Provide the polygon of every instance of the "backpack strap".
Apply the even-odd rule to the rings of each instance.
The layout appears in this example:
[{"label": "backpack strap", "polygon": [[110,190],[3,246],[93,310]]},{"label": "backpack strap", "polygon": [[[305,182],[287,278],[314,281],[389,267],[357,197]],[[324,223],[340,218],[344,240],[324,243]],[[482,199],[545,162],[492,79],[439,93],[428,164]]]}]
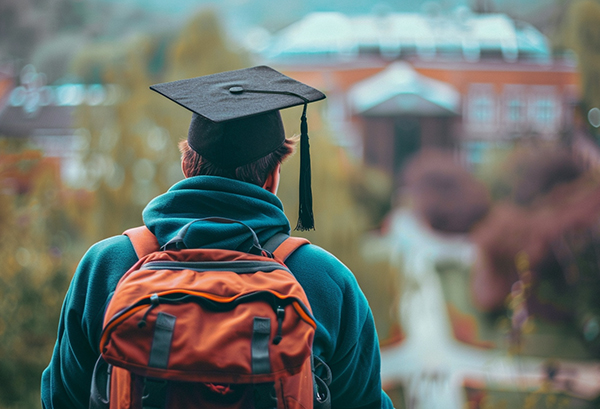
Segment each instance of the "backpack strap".
[{"label": "backpack strap", "polygon": [[275,257],[285,262],[286,259],[298,248],[306,244],[310,244],[310,241],[304,238],[298,237],[294,237],[284,233],[278,233],[266,242],[263,248],[269,252]]},{"label": "backpack strap", "polygon": [[[284,233],[278,233],[266,242],[263,248],[281,260],[284,261],[298,248],[306,244],[310,244],[309,240],[299,237],[294,237]],[[160,249],[160,246],[154,234],[145,226],[140,226],[126,230],[123,234],[129,237],[135,250],[138,259],[144,256]]]},{"label": "backpack strap", "polygon": [[160,246],[157,240],[155,235],[145,226],[140,226],[126,230],[123,234],[129,237],[135,250],[137,256],[139,260],[146,255],[159,250]]}]

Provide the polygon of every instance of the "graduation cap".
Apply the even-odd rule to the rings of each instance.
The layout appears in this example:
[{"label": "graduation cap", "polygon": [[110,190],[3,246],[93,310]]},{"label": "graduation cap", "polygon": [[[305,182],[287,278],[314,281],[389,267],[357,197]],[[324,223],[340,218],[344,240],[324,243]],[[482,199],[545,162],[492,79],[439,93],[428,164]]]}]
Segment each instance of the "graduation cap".
[{"label": "graduation cap", "polygon": [[314,88],[290,78],[267,66],[255,67],[153,85],[151,89],[170,99],[193,113],[188,133],[188,143],[191,148],[216,166],[225,169],[231,169],[251,163],[278,149],[286,140],[279,110],[304,104],[301,118],[300,164],[300,203],[297,230],[306,230],[314,228],[312,205],[311,174],[308,132],[306,116],[307,104],[324,99],[325,95]]}]

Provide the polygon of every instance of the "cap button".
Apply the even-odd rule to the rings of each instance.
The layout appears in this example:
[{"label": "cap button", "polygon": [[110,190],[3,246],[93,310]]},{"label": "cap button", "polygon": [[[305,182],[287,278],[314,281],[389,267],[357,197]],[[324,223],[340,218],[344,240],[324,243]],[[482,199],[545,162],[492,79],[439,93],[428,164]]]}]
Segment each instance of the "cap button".
[{"label": "cap button", "polygon": [[229,88],[229,92],[233,94],[239,94],[245,91],[244,90],[241,86],[232,86],[234,87]]}]

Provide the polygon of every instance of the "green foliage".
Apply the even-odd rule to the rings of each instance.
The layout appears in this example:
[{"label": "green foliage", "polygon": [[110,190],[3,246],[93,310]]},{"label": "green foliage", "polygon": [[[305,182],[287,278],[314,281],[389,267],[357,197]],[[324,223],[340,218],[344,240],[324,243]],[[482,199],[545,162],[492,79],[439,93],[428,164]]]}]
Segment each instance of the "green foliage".
[{"label": "green foliage", "polygon": [[87,198],[73,195],[61,187],[58,163],[24,147],[13,147],[12,153],[7,153],[7,144],[3,142],[0,148],[0,200],[0,258],[4,261],[0,273],[0,408],[17,408],[39,407],[39,392],[40,374],[49,361],[55,339],[62,300],[76,262],[76,255],[82,251],[80,244],[78,213]]},{"label": "green foliage", "polygon": [[600,2],[593,0],[581,0],[573,3],[570,10],[570,18],[567,32],[570,34],[569,38],[569,44],[577,54],[579,62],[579,67],[581,75],[582,104],[585,113],[592,107],[600,107]]},{"label": "green foliage", "polygon": [[116,104],[110,106],[81,108],[76,115],[77,124],[90,140],[84,160],[87,173],[82,180],[82,186],[94,191],[97,198],[90,214],[90,224],[87,230],[89,239],[96,239],[120,233],[130,227],[141,224],[141,212],[149,200],[168,189],[173,183],[182,178],[178,142],[185,138],[191,114],[187,111],[149,90],[149,86],[156,83],[240,68],[248,65],[246,57],[230,50],[215,13],[208,9],[192,17],[178,34],[171,36],[138,33],[125,41],[101,43],[89,48],[80,54],[74,63],[74,72],[85,81],[117,85],[120,97]]},{"label": "green foliage", "polygon": [[510,195],[512,178],[514,177],[514,173],[507,171],[507,159],[516,148],[512,145],[508,145],[503,147],[496,147],[487,151],[482,161],[485,165],[474,168],[474,175],[485,184],[489,191],[491,199],[494,201],[505,199]]}]

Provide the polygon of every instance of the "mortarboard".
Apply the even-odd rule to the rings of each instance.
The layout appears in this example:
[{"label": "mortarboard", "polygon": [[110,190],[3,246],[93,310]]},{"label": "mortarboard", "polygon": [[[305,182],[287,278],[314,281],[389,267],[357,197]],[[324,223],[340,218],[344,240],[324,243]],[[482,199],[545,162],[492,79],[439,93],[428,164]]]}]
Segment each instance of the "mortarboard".
[{"label": "mortarboard", "polygon": [[304,104],[301,120],[300,167],[300,204],[297,230],[306,230],[314,228],[312,208],[311,173],[306,111],[307,104],[324,99],[325,95],[318,90],[284,75],[266,65],[153,85],[151,89],[170,99],[193,113],[187,139],[191,148],[217,166],[226,169],[238,167],[250,163],[278,149],[286,141],[279,110]]}]

